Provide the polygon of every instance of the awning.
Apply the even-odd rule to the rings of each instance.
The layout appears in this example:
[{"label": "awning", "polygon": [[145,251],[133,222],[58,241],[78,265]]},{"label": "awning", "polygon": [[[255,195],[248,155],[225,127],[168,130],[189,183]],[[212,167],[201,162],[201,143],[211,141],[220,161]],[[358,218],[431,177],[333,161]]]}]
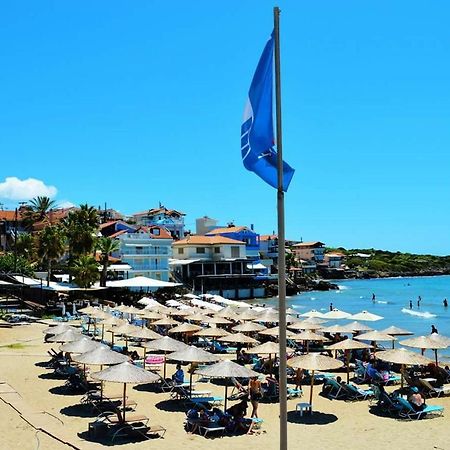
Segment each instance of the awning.
[{"label": "awning", "polygon": [[137,277],[126,279],[125,280],[107,281],[107,287],[123,287],[127,288],[136,287],[144,287],[159,288],[181,286],[181,283],[175,283],[158,280],[147,277],[141,276],[137,276]]},{"label": "awning", "polygon": [[255,263],[257,264],[247,264],[247,268],[251,270],[263,270],[268,268],[264,265],[260,263]]},{"label": "awning", "polygon": [[[200,261],[199,259],[194,259],[196,260],[190,259],[182,259],[184,260],[178,259],[169,259],[169,265],[174,266],[179,266],[188,265],[192,263]],[[205,262],[207,262],[206,259]]]}]

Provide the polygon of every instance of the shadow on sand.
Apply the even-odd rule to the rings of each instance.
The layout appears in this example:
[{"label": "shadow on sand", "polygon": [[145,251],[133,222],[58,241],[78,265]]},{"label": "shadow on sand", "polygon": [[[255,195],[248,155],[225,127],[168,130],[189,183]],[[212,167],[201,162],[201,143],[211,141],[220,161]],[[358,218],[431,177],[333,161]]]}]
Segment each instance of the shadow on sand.
[{"label": "shadow on sand", "polygon": [[164,400],[155,404],[155,407],[163,411],[172,412],[186,412],[189,410],[189,406],[181,400],[178,400],[170,399],[168,400]]},{"label": "shadow on sand", "polygon": [[334,422],[338,420],[338,417],[333,414],[329,414],[316,411],[315,410],[312,414],[308,413],[304,413],[302,417],[299,412],[295,411],[289,411],[287,414],[287,418],[288,422],[293,423],[308,425],[326,425]]},{"label": "shadow on sand", "polygon": [[158,439],[158,436],[149,435],[145,436],[140,434],[135,434],[128,436],[124,436],[116,437],[112,442],[113,431],[103,433],[99,433],[95,436],[90,436],[88,432],[86,431],[78,433],[78,437],[88,442],[92,442],[99,443],[105,446],[117,446],[147,441],[149,440]]},{"label": "shadow on sand", "polygon": [[46,380],[66,380],[67,378],[67,376],[65,375],[61,375],[55,372],[49,372],[51,373],[46,372],[38,375],[38,378]]},{"label": "shadow on sand", "polygon": [[72,417],[93,418],[97,417],[100,413],[92,408],[90,405],[82,404],[75,404],[62,408],[60,411],[61,414]]},{"label": "shadow on sand", "polygon": [[148,383],[146,384],[142,384],[133,386],[133,390],[134,389],[138,391],[148,392],[157,393],[161,393],[162,391],[159,383]]},{"label": "shadow on sand", "polygon": [[68,387],[64,385],[59,385],[61,386],[56,386],[49,389],[49,392],[55,395],[75,396],[78,395],[78,396],[82,395],[86,392],[82,390],[76,390],[69,388]]}]

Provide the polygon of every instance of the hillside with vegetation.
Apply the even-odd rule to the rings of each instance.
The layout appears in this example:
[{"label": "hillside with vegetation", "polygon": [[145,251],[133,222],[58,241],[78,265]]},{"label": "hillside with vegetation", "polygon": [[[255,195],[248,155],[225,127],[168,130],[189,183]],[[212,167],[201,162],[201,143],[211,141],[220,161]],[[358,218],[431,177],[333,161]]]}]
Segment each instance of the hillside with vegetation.
[{"label": "hillside with vegetation", "polygon": [[344,263],[348,268],[348,276],[367,277],[413,276],[450,274],[450,256],[441,256],[406,253],[372,249],[357,249],[331,248],[327,251],[341,253],[345,256]]}]

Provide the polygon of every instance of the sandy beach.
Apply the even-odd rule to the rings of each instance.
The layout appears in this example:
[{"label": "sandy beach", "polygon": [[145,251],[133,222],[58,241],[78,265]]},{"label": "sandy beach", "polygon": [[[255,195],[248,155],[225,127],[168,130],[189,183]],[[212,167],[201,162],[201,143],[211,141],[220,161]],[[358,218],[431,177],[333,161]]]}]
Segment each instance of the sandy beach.
[{"label": "sandy beach", "polygon": [[[101,449],[104,445],[86,440],[88,424],[94,420],[96,413],[80,406],[81,395],[71,395],[62,390],[65,379],[56,379],[52,374],[53,370],[45,368],[41,363],[48,360],[47,350],[53,346],[43,343],[43,323],[0,329],[0,415],[0,449],[20,448],[25,449]],[[288,400],[288,418],[289,448],[318,449],[354,449],[363,447],[367,449],[391,448],[402,449],[418,448],[423,449],[450,449],[450,433],[449,426],[450,397],[426,400],[428,404],[443,405],[446,409],[445,416],[417,421],[407,421],[378,416],[371,412],[368,401],[353,402],[333,401],[319,396],[321,387],[316,385],[314,396],[314,415],[301,417],[295,411],[296,399]],[[278,448],[278,403],[260,403],[259,414],[264,420],[262,428],[252,435],[218,438],[212,439],[186,433],[183,426],[185,415],[182,407],[171,401],[169,393],[156,393],[139,386],[129,386],[129,397],[137,401],[136,412],[148,415],[151,424],[163,426],[168,429],[163,438],[142,442],[117,445],[122,449],[139,449],[143,448],[172,449],[182,446],[186,449],[208,449],[215,445],[238,450],[250,447],[273,449]],[[197,389],[207,389],[223,397],[223,387],[210,383],[197,383]],[[106,383],[106,393],[116,394],[121,392],[121,385]],[[304,386],[304,398],[308,398],[310,387]],[[168,365],[168,375],[174,372],[174,365]]]}]

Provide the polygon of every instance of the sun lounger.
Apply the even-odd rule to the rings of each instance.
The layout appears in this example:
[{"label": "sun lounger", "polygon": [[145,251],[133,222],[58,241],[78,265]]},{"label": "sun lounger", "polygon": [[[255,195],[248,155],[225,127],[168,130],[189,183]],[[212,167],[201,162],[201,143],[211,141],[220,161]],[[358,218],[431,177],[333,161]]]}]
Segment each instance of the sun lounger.
[{"label": "sun lounger", "polygon": [[400,417],[412,419],[420,419],[422,416],[430,414],[435,415],[442,415],[445,407],[440,406],[430,405],[426,406],[422,411],[416,411],[409,401],[399,396],[398,402],[401,407],[399,414]]},{"label": "sun lounger", "polygon": [[424,389],[427,395],[431,397],[436,394],[436,397],[440,397],[441,395],[445,395],[450,394],[450,385],[444,385],[440,387],[435,387],[431,385],[429,381],[423,379],[419,379],[419,382]]},{"label": "sun lounger", "polygon": [[365,390],[351,384],[343,384],[342,386],[347,395],[347,399],[352,400],[365,400],[369,398],[374,396],[374,394],[373,390],[369,389]]},{"label": "sun lounger", "polygon": [[328,397],[330,397],[334,399],[338,399],[347,397],[347,392],[342,384],[338,383],[338,381],[333,378],[328,378],[324,381],[324,385],[323,392],[326,392]]},{"label": "sun lounger", "polygon": [[215,396],[205,396],[203,397],[194,397],[187,399],[190,403],[194,404],[197,407],[202,407],[206,404],[208,403],[214,405],[221,405],[224,399],[223,397]]}]

